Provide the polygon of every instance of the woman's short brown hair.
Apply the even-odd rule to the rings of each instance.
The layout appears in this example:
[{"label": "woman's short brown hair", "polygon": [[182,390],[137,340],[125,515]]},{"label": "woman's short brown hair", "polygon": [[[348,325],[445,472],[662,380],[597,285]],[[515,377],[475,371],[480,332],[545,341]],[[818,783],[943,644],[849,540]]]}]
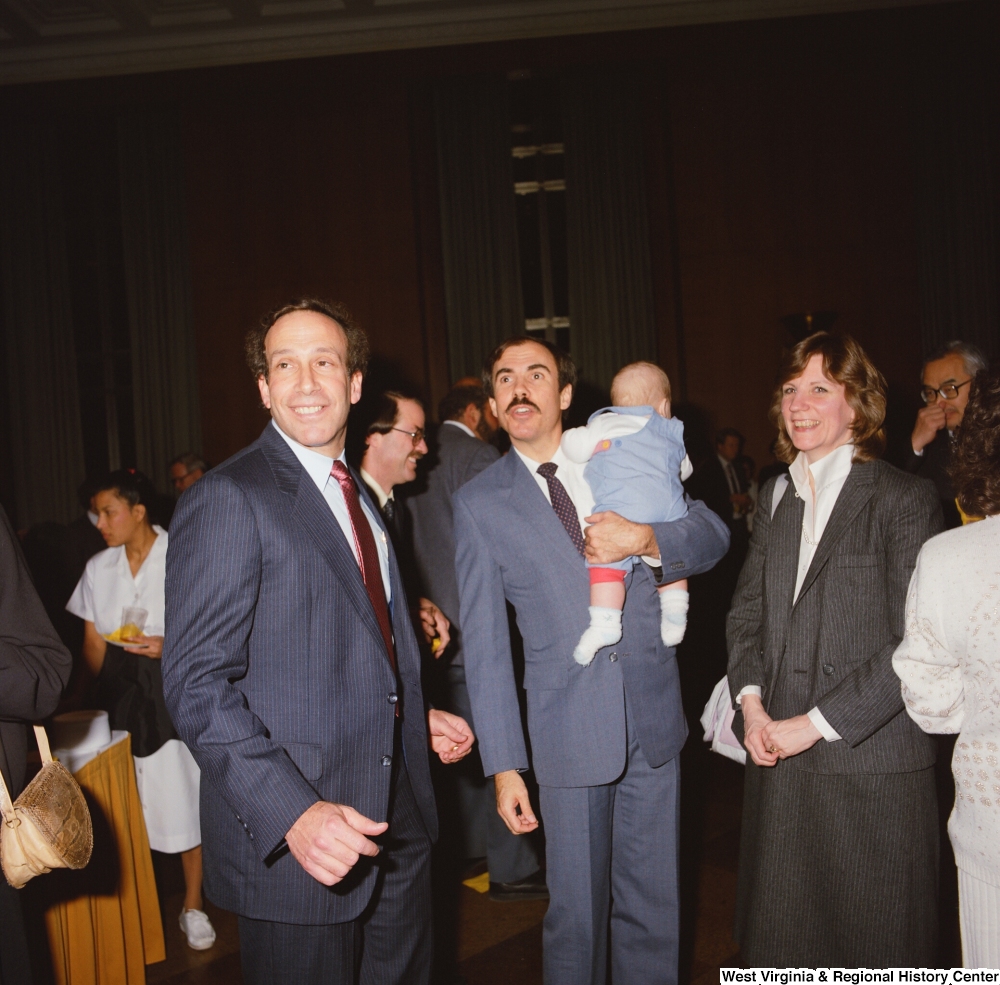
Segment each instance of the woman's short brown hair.
[{"label": "woman's short brown hair", "polygon": [[245,341],[245,352],[248,365],[255,380],[263,377],[267,381],[269,373],[265,344],[266,335],[272,326],[282,317],[296,311],[311,311],[324,315],[337,323],[345,333],[347,344],[347,368],[349,377],[356,372],[366,373],[369,355],[369,345],[366,333],[353,319],[346,307],[342,303],[307,297],[294,300],[265,314],[260,320],[260,324],[248,332]]},{"label": "woman's short brown hair", "polygon": [[886,412],[885,380],[858,343],[849,336],[819,331],[800,342],[787,353],[781,365],[769,415],[778,432],[775,448],[775,457],[790,464],[798,453],[786,429],[781,410],[784,384],[802,374],[813,355],[822,355],[824,373],[831,380],[845,387],[845,399],[854,412],[854,420],[851,426],[855,448],[853,459],[857,463],[879,458],[885,449],[886,440],[883,426]]},{"label": "woman's short brown hair", "polygon": [[990,516],[1000,513],[1000,367],[995,366],[978,372],[973,381],[967,405],[959,428],[952,461],[949,470],[954,483],[959,504],[964,512],[971,516]]}]

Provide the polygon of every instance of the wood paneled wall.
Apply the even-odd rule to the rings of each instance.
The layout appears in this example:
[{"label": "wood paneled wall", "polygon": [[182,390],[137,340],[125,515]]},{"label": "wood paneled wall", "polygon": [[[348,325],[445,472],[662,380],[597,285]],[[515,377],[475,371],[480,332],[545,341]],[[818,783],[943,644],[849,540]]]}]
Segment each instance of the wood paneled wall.
[{"label": "wood paneled wall", "polygon": [[241,356],[242,334],[263,310],[297,294],[312,293],[343,300],[370,332],[380,378],[405,378],[434,405],[448,386],[430,87],[437,76],[521,69],[556,72],[561,66],[626,61],[643,63],[647,185],[660,358],[706,427],[737,426],[748,435],[748,452],[764,465],[772,432],[766,416],[777,358],[786,339],[779,318],[798,311],[833,309],[840,313],[837,325],[860,339],[891,383],[896,435],[908,430],[920,357],[911,128],[914,51],[945,35],[976,36],[998,24],[994,4],[976,1],[935,7],[377,54],[0,91],[0,115],[92,110],[146,98],[173,101],[183,108],[187,191],[205,455],[216,463],[253,439],[266,419]]}]

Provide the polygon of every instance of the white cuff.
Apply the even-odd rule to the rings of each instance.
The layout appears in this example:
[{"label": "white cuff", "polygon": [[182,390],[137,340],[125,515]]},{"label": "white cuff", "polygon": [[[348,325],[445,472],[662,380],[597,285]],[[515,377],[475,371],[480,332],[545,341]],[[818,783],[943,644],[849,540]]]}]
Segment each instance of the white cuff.
[{"label": "white cuff", "polygon": [[753,685],[747,685],[740,691],[735,700],[737,706],[740,706],[744,695],[754,695],[758,697],[762,697],[762,690],[761,686]]},{"label": "white cuff", "polygon": [[923,457],[925,452],[923,448],[919,450],[912,448],[911,444],[911,449],[914,455],[918,457]]},{"label": "white cuff", "polygon": [[829,724],[817,706],[807,713],[810,720],[826,741],[831,742],[843,739]]},{"label": "white cuff", "polygon": [[662,568],[662,558],[655,558],[647,556],[641,556],[641,560],[651,567],[654,568]]}]

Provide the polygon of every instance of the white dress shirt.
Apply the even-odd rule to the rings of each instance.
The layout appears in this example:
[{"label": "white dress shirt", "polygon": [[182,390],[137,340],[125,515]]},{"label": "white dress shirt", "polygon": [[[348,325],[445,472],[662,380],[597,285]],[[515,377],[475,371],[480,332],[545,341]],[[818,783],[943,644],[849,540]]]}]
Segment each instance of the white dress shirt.
[{"label": "white dress shirt", "polygon": [[[319,453],[295,441],[283,432],[272,419],[272,425],[285,441],[325,499],[342,531],[351,550],[360,565],[351,518],[339,483],[331,474],[334,459]],[[389,578],[389,555],[387,538],[363,498],[359,495],[362,509],[371,527],[379,555],[382,581],[387,603],[391,603],[391,590]],[[337,460],[347,464],[343,451]]]},{"label": "white dress shirt", "polygon": [[455,420],[447,420],[441,423],[444,425],[450,425],[460,429],[470,436],[481,440],[477,434],[470,428],[462,422]]},{"label": "white dress shirt", "polygon": [[[801,451],[789,468],[789,477],[795,488],[795,495],[805,502],[796,581],[793,600],[797,599],[821,538],[851,469],[854,451],[853,442],[837,448],[811,466]],[[827,721],[818,708],[814,708],[807,713],[811,721],[826,741],[836,741],[842,738]],[[738,694],[737,703],[746,694],[762,695],[761,686],[748,685]]]},{"label": "white dress shirt", "polygon": [[789,477],[795,488],[797,496],[804,500],[804,512],[797,575],[793,598],[797,600],[802,585],[819,543],[844,484],[851,470],[854,446],[851,442],[839,447],[814,464],[809,465],[804,454],[800,452],[789,468]]},{"label": "white dress shirt", "polygon": [[[588,527],[583,519],[594,512],[595,500],[589,485],[584,476],[585,463],[572,462],[560,446],[550,460],[557,465],[555,475],[565,488],[570,499],[576,509],[582,532]],[[551,499],[547,479],[537,471],[540,464],[522,453],[517,448],[512,446],[512,451],[518,455],[531,473],[546,499],[551,505]],[[642,560],[652,567],[657,568],[661,563],[659,558],[642,556]]]},{"label": "white dress shirt", "polygon": [[[571,501],[576,509],[582,532],[587,528],[583,518],[593,513],[595,501],[589,486],[584,477],[585,463],[574,463],[568,458],[560,446],[549,460],[557,466],[555,476],[564,487]],[[531,473],[546,499],[551,505],[551,499],[546,478],[537,471],[540,464],[522,453],[515,446],[511,450],[518,455]]]},{"label": "white dress shirt", "polygon": [[394,500],[393,489],[386,493],[378,482],[363,467],[359,467],[359,472],[363,480],[375,494],[380,510],[384,510],[386,504],[390,499]]}]

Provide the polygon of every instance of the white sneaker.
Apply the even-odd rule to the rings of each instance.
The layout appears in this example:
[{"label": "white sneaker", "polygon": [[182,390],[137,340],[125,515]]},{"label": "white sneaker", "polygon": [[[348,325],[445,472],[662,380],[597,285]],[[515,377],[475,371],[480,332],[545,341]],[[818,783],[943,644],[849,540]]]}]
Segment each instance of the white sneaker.
[{"label": "white sneaker", "polygon": [[189,947],[196,950],[205,950],[211,948],[216,939],[216,933],[206,913],[196,909],[188,909],[181,912],[179,919],[179,927],[186,936]]}]

